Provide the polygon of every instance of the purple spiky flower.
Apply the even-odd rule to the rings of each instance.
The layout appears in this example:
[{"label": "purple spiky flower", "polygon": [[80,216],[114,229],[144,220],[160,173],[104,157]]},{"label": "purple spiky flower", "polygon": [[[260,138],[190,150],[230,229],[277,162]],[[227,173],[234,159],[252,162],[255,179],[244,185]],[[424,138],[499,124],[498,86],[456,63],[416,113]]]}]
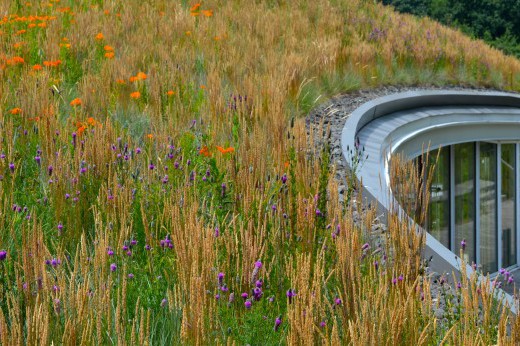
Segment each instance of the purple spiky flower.
[{"label": "purple spiky flower", "polygon": [[274,330],[275,332],[278,331],[279,328],[282,322],[281,317],[282,316],[277,316],[279,317],[276,317],[274,325]]},{"label": "purple spiky flower", "polygon": [[256,301],[260,300],[263,295],[262,289],[258,287],[255,287],[253,290],[253,297]]},{"label": "purple spiky flower", "polygon": [[0,261],[4,261],[7,257],[7,252],[5,250],[1,250],[0,253]]},{"label": "purple spiky flower", "polygon": [[250,300],[246,300],[244,304],[246,309],[249,309],[247,310],[251,309],[252,304]]},{"label": "purple spiky flower", "polygon": [[110,270],[113,272],[115,272],[117,268],[117,265],[114,263],[113,262],[110,266]]},{"label": "purple spiky flower", "polygon": [[291,304],[293,300],[293,297],[297,295],[296,294],[291,288],[289,288],[286,293],[287,299],[288,297],[289,304]]}]

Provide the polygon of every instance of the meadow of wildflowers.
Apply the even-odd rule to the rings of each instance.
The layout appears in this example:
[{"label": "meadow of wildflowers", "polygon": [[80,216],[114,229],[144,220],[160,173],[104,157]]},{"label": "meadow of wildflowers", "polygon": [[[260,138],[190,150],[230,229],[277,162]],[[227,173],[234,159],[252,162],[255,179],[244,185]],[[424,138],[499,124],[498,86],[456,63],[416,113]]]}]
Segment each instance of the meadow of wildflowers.
[{"label": "meadow of wildflowers", "polygon": [[92,344],[252,344],[482,344],[519,342],[520,321],[494,300],[484,281],[463,279],[456,292],[457,304],[442,321],[431,312],[434,303],[420,260],[421,238],[391,214],[384,242],[373,241],[368,232],[377,214],[368,208],[357,225],[353,222],[352,207],[341,205],[327,150],[319,151],[305,125],[305,114],[318,103],[337,93],[387,84],[458,84],[516,90],[520,89],[520,61],[431,21],[398,14],[379,4],[360,0],[226,1],[110,0],[0,1],[0,341],[1,345]]}]

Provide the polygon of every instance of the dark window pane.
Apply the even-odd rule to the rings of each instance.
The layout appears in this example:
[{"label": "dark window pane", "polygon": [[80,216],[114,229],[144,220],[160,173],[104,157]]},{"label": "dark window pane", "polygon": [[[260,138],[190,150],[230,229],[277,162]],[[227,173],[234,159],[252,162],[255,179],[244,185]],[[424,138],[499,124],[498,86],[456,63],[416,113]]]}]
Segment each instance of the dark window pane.
[{"label": "dark window pane", "polygon": [[449,166],[450,162],[449,151],[449,147],[432,151],[429,155],[430,165],[428,171],[435,165],[432,174],[432,178],[430,188],[429,210],[427,224],[427,228],[430,234],[438,240],[445,246],[449,248],[450,237],[449,233],[450,221],[450,194],[449,190],[450,180],[450,170]]},{"label": "dark window pane", "polygon": [[455,178],[455,239],[454,250],[458,255],[461,247],[461,241],[464,239],[467,245],[464,253],[465,260],[469,263],[475,262],[475,143],[463,143],[454,146]]},{"label": "dark window pane", "polygon": [[480,178],[478,187],[480,194],[479,208],[480,208],[480,263],[484,273],[497,271],[497,228],[496,224],[497,220],[497,214],[496,210],[497,200],[497,145],[492,143],[487,143],[483,142],[479,144],[480,146]]},{"label": "dark window pane", "polygon": [[502,177],[501,182],[501,199],[502,203],[501,208],[502,232],[502,255],[503,267],[507,267],[516,264],[516,238],[515,215],[515,144],[503,144],[501,151],[501,173]]}]

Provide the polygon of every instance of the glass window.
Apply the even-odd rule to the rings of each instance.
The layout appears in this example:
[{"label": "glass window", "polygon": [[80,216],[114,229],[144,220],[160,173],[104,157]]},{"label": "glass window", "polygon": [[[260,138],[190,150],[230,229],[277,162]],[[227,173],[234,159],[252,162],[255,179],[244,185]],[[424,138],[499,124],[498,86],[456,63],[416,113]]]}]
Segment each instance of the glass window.
[{"label": "glass window", "polygon": [[431,235],[441,242],[445,247],[450,248],[450,235],[449,231],[450,225],[450,194],[449,190],[450,182],[450,166],[449,147],[447,147],[429,152],[429,167],[427,172],[434,168],[431,177],[429,204],[429,208],[427,222],[427,228]]},{"label": "glass window", "polygon": [[455,243],[453,247],[456,254],[459,254],[462,239],[466,241],[466,248],[464,254],[465,260],[469,263],[475,262],[475,166],[475,143],[454,144],[455,182],[454,192],[455,194]]},{"label": "glass window", "polygon": [[480,152],[479,164],[480,176],[478,186],[480,197],[479,203],[480,219],[480,262],[483,273],[494,272],[498,271],[497,256],[497,213],[496,209],[497,201],[497,145],[493,143],[489,143],[479,142]]},{"label": "glass window", "polygon": [[516,264],[516,239],[515,216],[515,144],[501,144],[501,202],[502,238],[502,261],[503,267],[507,267]]}]

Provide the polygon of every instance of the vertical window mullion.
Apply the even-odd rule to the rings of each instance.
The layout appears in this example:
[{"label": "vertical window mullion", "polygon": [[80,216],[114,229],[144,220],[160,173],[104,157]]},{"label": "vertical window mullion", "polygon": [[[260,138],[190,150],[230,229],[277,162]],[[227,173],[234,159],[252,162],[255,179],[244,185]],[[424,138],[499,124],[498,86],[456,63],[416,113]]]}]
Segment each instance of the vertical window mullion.
[{"label": "vertical window mullion", "polygon": [[518,193],[518,189],[520,185],[520,143],[516,143],[515,146],[515,209],[515,220],[516,250],[516,261],[518,265],[520,262],[520,239],[519,235],[520,225],[520,194]]},{"label": "vertical window mullion", "polygon": [[456,251],[455,238],[455,168],[454,145],[450,145],[449,150],[449,157],[450,163],[449,167],[450,171],[450,189],[449,187],[450,201],[449,205],[450,211],[450,241],[449,246],[450,250],[454,252]]},{"label": "vertical window mullion", "polygon": [[497,179],[496,196],[497,218],[497,228],[496,232],[497,242],[498,268],[503,268],[503,260],[502,223],[502,210],[501,206],[502,204],[501,200],[502,180],[502,171],[501,166],[502,154],[502,150],[501,143],[497,143]]},{"label": "vertical window mullion", "polygon": [[474,229],[475,233],[475,260],[477,264],[481,264],[481,245],[480,214],[481,210],[480,203],[480,142],[475,142],[475,188],[474,186],[475,194],[475,225]]}]

